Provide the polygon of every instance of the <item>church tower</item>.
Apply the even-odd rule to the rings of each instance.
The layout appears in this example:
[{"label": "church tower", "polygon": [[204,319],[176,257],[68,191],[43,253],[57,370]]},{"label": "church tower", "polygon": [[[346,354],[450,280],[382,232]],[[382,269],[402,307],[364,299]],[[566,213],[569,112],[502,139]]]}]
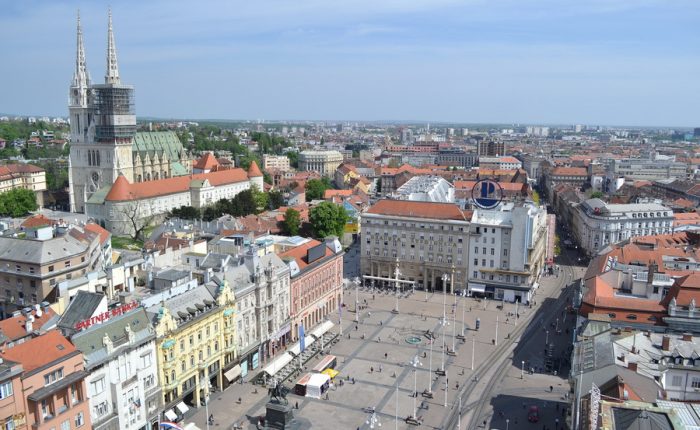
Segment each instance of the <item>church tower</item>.
[{"label": "church tower", "polygon": [[[69,109],[71,113],[71,145],[69,166],[71,210],[77,212],[85,212],[85,203],[98,189],[112,185],[121,173],[129,182],[133,182],[133,166],[132,149],[136,132],[136,118],[134,108],[134,90],[132,86],[122,84],[120,79],[112,23],[112,15],[110,9],[108,20],[107,48],[105,84],[90,85],[86,69],[80,22],[78,20],[78,56],[76,62],[76,76],[71,87],[71,97]],[[81,97],[81,88],[84,88],[85,95]]]}]

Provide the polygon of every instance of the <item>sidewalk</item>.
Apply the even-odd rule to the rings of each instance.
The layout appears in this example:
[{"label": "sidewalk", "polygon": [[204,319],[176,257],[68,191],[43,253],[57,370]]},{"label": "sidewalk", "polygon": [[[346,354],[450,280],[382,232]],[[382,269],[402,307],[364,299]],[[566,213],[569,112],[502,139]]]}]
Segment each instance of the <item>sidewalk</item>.
[{"label": "sidewalk", "polygon": [[[214,419],[214,424],[208,427],[211,429],[232,429],[235,424],[242,424],[244,429],[248,429],[253,422],[246,417],[246,412],[252,409],[257,411],[260,407],[264,409],[264,405],[267,400],[267,390],[265,387],[247,382],[242,384],[238,382],[234,382],[224,391],[217,391],[211,394],[207,407],[209,414],[213,415]],[[200,406],[195,413],[184,420],[182,424],[183,428],[190,423],[194,423],[201,429],[207,429],[207,415],[205,406]],[[240,397],[242,403],[237,403]],[[257,388],[257,394],[253,393]]]}]

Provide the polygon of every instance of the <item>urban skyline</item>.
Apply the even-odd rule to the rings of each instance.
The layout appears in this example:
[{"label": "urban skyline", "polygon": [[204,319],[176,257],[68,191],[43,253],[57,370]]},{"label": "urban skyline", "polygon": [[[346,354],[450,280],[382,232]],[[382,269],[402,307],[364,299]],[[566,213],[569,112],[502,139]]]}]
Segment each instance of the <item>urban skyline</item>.
[{"label": "urban skyline", "polygon": [[[138,114],[149,117],[203,119],[264,119],[382,121],[509,124],[513,123],[570,124],[574,123],[640,126],[694,126],[700,85],[692,74],[699,62],[692,54],[700,36],[692,25],[700,9],[692,2],[624,1],[578,3],[541,1],[521,2],[417,2],[341,3],[330,10],[321,3],[305,2],[291,7],[281,3],[263,6],[208,3],[203,6],[125,2],[113,6],[116,43],[124,82],[135,85]],[[0,111],[23,115],[67,116],[65,87],[73,68],[75,13],[80,8],[84,27],[87,65],[94,82],[102,79],[105,63],[107,3],[85,4],[69,2],[59,5],[36,3],[30,8],[9,4],[0,16],[2,40],[12,42],[3,47],[9,66],[0,71],[0,78],[7,84]],[[30,27],[42,26],[42,31],[21,32]]]}]

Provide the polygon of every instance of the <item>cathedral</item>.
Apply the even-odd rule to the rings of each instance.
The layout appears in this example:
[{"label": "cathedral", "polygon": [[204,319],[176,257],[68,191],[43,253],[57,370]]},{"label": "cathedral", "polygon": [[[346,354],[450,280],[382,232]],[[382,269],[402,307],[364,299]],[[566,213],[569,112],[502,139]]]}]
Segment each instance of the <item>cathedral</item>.
[{"label": "cathedral", "polygon": [[111,187],[121,174],[130,184],[189,175],[192,168],[192,156],[186,151],[174,132],[137,132],[133,86],[122,84],[120,78],[110,10],[108,21],[107,54],[107,64],[104,84],[92,84],[87,69],[80,16],[77,23],[77,47],[75,71],[70,89],[69,106],[71,142],[69,164],[70,198],[71,212],[85,212],[85,204],[98,190]]}]

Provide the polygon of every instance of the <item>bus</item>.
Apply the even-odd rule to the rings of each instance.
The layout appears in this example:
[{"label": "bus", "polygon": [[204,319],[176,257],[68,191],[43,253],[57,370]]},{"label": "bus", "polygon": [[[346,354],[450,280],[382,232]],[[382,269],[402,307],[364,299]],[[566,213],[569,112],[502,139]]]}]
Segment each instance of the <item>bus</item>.
[{"label": "bus", "polygon": [[313,368],[313,372],[320,373],[327,369],[334,369],[337,364],[337,357],[333,355],[327,355]]}]

